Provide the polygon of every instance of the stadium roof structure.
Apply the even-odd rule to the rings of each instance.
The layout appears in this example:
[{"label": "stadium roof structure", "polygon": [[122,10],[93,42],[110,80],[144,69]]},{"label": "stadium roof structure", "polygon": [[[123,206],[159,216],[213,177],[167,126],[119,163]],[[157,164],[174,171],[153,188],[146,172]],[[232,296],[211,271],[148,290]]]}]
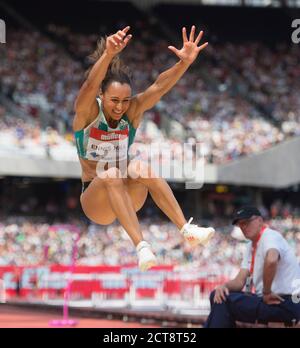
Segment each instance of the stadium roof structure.
[{"label": "stadium roof structure", "polygon": [[[202,171],[193,177],[189,177],[188,170],[184,169],[184,175],[181,174],[180,168],[173,164],[171,170],[174,176],[166,178],[169,182],[174,182],[181,183],[188,182],[190,189],[195,184],[222,184],[241,185],[257,187],[286,188],[300,183],[300,158],[299,154],[300,142],[300,137],[297,136],[276,145],[271,148],[256,154],[249,155],[222,165],[210,164],[206,164],[198,169]],[[81,175],[81,169],[78,161],[66,161],[43,158],[38,158],[10,153],[5,155],[1,150],[0,155],[0,176],[17,176],[40,177],[79,179]]]},{"label": "stadium roof structure", "polygon": [[[255,7],[273,7],[278,8],[283,7],[296,8],[300,8],[300,0],[131,0],[137,7],[148,8],[160,4],[182,4],[180,5],[189,4],[215,6],[234,6]],[[117,1],[123,1],[128,2],[128,0],[114,0]],[[95,0],[100,1],[102,0]]]}]

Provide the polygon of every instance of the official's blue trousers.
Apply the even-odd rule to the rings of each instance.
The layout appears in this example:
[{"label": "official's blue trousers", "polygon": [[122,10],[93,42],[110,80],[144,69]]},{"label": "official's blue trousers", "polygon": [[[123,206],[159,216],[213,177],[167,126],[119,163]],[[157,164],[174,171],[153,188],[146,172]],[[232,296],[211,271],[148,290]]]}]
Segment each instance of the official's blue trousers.
[{"label": "official's blue trousers", "polygon": [[249,294],[242,292],[230,292],[226,301],[220,304],[214,303],[213,299],[215,294],[214,290],[210,295],[211,311],[204,327],[209,328],[234,328],[236,325],[236,321],[251,323],[283,322],[287,324],[291,324],[300,320],[300,303],[297,304],[293,302],[291,296],[283,296],[285,301],[284,301],[277,305],[268,305],[264,303],[262,297],[253,294]]}]

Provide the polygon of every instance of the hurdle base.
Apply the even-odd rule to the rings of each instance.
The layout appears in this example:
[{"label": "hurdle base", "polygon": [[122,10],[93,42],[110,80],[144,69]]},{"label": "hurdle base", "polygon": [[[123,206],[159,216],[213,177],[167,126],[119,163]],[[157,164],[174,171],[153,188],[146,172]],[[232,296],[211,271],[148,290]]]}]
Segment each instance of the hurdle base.
[{"label": "hurdle base", "polygon": [[73,319],[54,319],[49,322],[49,325],[53,327],[62,326],[76,326],[78,323],[78,321]]}]

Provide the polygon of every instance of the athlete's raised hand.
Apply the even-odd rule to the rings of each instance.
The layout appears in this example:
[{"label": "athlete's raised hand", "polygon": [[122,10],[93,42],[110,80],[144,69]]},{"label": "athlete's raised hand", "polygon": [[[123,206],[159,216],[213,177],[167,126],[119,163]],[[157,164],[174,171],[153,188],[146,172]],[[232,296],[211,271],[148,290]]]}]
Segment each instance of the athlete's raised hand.
[{"label": "athlete's raised hand", "polygon": [[182,28],[183,46],[180,50],[177,49],[173,46],[168,46],[169,49],[178,56],[179,59],[185,63],[190,64],[196,59],[200,51],[204,49],[208,44],[208,42],[206,42],[200,46],[198,46],[199,43],[203,35],[203,30],[202,32],[201,30],[195,40],[195,26],[193,25],[188,39],[187,34],[187,32],[185,27]]},{"label": "athlete's raised hand", "polygon": [[121,30],[120,30],[114,34],[111,35],[106,38],[106,51],[108,55],[114,56],[121,52],[127,45],[130,40],[133,36],[131,34],[127,34],[130,28],[129,26],[128,26]]}]

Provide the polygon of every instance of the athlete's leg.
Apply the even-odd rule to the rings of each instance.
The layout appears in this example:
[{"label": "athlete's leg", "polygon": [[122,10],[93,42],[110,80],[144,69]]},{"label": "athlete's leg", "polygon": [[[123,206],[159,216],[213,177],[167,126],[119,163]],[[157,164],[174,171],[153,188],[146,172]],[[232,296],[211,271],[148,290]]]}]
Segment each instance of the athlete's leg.
[{"label": "athlete's leg", "polygon": [[[157,205],[170,219],[178,228],[189,243],[193,246],[195,246],[199,244],[206,245],[214,234],[215,230],[211,227],[205,228],[190,224],[191,220],[187,223],[182,211],[169,186],[164,179],[160,178],[152,171],[149,165],[140,161],[132,161],[128,167],[128,175],[131,179],[131,180],[142,184],[147,187],[153,199]],[[132,201],[135,201],[134,197]]]},{"label": "athlete's leg", "polygon": [[81,195],[80,199],[82,208],[86,216],[92,221],[98,224],[103,225],[108,225],[115,221],[116,216],[110,205],[108,195],[103,181],[96,177],[92,181],[86,189]]},{"label": "athlete's leg", "polygon": [[[104,206],[109,206],[111,209],[105,209],[109,216],[108,221],[110,221],[113,216],[117,217],[119,221],[126,231],[136,247],[143,239],[140,227],[134,207],[123,178],[119,169],[113,167],[101,173],[98,177],[94,178],[92,183],[91,183],[86,191],[87,192],[91,185],[100,191],[104,189],[106,192],[106,203],[104,200],[102,206],[98,204],[98,211],[102,210]],[[87,197],[82,197],[82,203],[88,199],[94,200],[94,204],[92,208],[96,209],[95,204],[95,200],[92,198],[92,193]],[[88,216],[88,209],[84,209],[85,212],[89,218],[92,212]]]},{"label": "athlete's leg", "polygon": [[[153,199],[156,204],[169,218],[180,230],[187,222],[179,205],[171,189],[165,180],[157,176],[151,169],[147,164],[141,161],[131,161],[128,167],[128,176],[132,179],[128,182],[134,181],[141,184],[146,187],[149,191]],[[133,197],[134,202],[136,198]]]},{"label": "athlete's leg", "polygon": [[[140,269],[144,271],[156,264],[156,259],[150,248],[149,244],[143,240],[143,238],[137,217],[136,212],[143,205],[147,195],[147,190],[136,187],[132,187],[128,188],[126,184],[126,179],[122,179],[120,170],[116,168],[112,168],[101,173],[98,177],[94,178],[92,182],[81,197],[81,201],[84,212],[90,219],[100,224],[106,223],[107,224],[113,221],[117,217],[120,222],[132,240],[137,250]],[[128,190],[137,198],[133,202]]]},{"label": "athlete's leg", "polygon": [[148,193],[148,188],[143,184],[137,181],[130,178],[126,178],[128,179],[125,179],[125,183],[128,189],[128,192],[131,198],[134,208],[136,212],[140,210],[143,206],[146,200]]}]

